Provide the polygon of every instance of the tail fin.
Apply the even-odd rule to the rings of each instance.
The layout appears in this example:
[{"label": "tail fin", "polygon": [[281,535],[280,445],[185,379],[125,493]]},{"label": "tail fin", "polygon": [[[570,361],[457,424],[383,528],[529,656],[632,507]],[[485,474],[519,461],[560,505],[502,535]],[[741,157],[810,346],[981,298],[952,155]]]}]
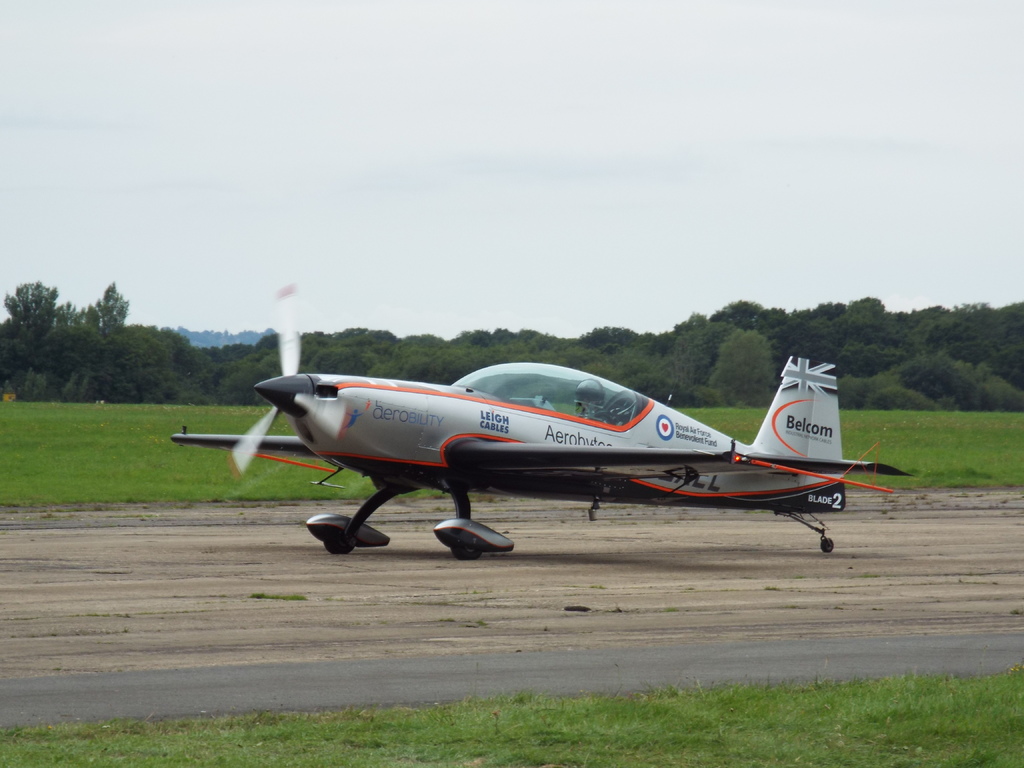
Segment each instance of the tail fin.
[{"label": "tail fin", "polygon": [[797,457],[815,459],[842,460],[842,451],[836,377],[831,372],[834,368],[833,364],[812,362],[806,359],[791,357],[782,371],[782,381],[774,400],[754,442],[750,447],[750,454],[775,457]]}]

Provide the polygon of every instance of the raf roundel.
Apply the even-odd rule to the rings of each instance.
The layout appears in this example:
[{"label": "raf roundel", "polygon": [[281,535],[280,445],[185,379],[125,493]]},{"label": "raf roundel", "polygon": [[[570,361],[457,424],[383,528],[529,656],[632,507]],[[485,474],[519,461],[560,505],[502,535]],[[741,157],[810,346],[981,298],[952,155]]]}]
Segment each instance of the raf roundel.
[{"label": "raf roundel", "polygon": [[660,439],[668,441],[673,437],[674,431],[674,426],[671,420],[666,415],[662,415],[657,418],[656,427]]}]

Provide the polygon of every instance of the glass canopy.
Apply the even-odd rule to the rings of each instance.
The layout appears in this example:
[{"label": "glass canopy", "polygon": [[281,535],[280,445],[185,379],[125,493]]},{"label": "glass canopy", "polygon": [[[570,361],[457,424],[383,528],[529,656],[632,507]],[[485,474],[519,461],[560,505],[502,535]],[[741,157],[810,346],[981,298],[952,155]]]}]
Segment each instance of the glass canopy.
[{"label": "glass canopy", "polygon": [[608,380],[569,368],[537,363],[511,363],[487,367],[463,377],[453,385],[511,404],[557,411],[617,426],[628,423],[646,404],[647,398]]}]

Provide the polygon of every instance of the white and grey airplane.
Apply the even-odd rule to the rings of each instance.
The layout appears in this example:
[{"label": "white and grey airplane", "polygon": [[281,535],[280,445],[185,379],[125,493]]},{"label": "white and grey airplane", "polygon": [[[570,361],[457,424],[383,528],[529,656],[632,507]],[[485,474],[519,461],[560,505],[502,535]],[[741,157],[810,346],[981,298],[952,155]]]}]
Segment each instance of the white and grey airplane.
[{"label": "white and grey airplane", "polygon": [[[347,554],[355,548],[385,546],[391,539],[365,522],[374,511],[397,495],[424,488],[446,491],[454,501],[455,516],[434,526],[434,534],[460,560],[477,559],[483,552],[511,552],[513,541],[471,518],[470,492],[586,502],[595,510],[604,502],[770,510],[801,523],[820,535],[821,551],[830,553],[834,546],[817,514],[845,509],[848,485],[892,492],[873,483],[873,475],[906,474],[882,463],[843,460],[835,366],[792,357],[783,368],[781,385],[753,443],[746,445],[665,405],[598,376],[558,366],[524,362],[492,365],[448,385],[340,375],[298,373],[299,335],[291,328],[279,334],[283,375],[257,384],[254,389],[274,407],[247,435],[175,434],[174,443],[230,450],[242,471],[253,456],[291,460],[321,460],[334,470],[349,469],[371,478],[377,490],[353,516],[320,513],[307,521],[308,530],[333,554]],[[283,413],[295,435],[266,435],[277,414]],[[851,480],[853,472],[872,482]]]}]

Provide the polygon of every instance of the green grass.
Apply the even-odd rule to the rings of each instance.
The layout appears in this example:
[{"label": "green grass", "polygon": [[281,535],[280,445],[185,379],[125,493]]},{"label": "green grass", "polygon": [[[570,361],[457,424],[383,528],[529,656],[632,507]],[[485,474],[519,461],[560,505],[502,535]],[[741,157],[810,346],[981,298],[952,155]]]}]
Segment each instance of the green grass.
[{"label": "green grass", "polygon": [[[243,434],[266,410],[260,408],[187,406],[0,403],[0,454],[3,458],[0,506],[32,506],[134,502],[190,502],[364,498],[373,491],[369,481],[347,471],[330,481],[347,487],[343,490],[309,484],[327,477],[327,473],[264,460],[255,460],[243,478],[236,479],[229,468],[227,452],[176,446],[168,439],[186,424],[192,432]],[[273,433],[290,434],[284,419],[278,419]]]},{"label": "green grass", "polygon": [[1024,758],[1024,675],[1015,672],[986,678],[904,677],[862,682],[770,686],[731,686],[709,689],[662,689],[627,696],[562,698],[525,694],[419,709],[370,709],[300,715],[261,714],[206,720],[59,725],[48,728],[18,728],[0,732],[0,763],[13,766],[92,765],[345,766],[355,768],[386,766],[589,766],[807,766],[855,768],[967,767],[1018,768]]},{"label": "green grass", "polygon": [[[346,486],[343,490],[309,484],[327,477],[326,473],[267,461],[255,461],[243,479],[235,479],[228,467],[226,452],[174,446],[168,438],[186,423],[193,432],[242,434],[266,411],[258,408],[131,405],[0,403],[0,506],[35,506],[137,502],[193,502],[364,498],[373,491],[369,481],[348,471],[331,481]],[[883,478],[882,483],[899,488],[929,487],[1024,486],[1024,465],[1018,457],[1024,443],[1024,414],[983,413],[853,412],[843,413],[843,441],[847,458],[857,458],[880,441],[879,460],[913,473],[914,478]],[[742,441],[751,442],[765,413],[758,409],[705,409],[687,411],[689,415]],[[283,418],[275,426],[275,433],[289,433]]]}]

